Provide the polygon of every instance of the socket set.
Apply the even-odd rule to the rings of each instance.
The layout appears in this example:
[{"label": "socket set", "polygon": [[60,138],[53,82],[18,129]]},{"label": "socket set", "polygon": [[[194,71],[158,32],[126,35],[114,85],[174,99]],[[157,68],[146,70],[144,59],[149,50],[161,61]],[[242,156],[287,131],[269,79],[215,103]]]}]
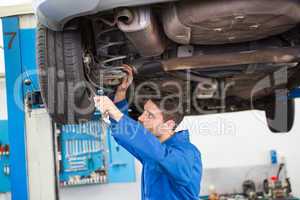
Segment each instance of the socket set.
[{"label": "socket set", "polygon": [[79,176],[75,176],[71,177],[68,181],[61,181],[61,187],[70,186],[88,185],[89,184],[103,184],[107,183],[107,175],[103,173],[92,173],[90,177],[86,178],[81,177]]},{"label": "socket set", "polygon": [[106,140],[105,133],[102,133],[102,127],[99,120],[95,120],[87,122],[76,125],[65,125],[61,126],[60,130],[59,139],[61,157],[60,164],[60,180],[61,186],[71,186],[93,184],[102,184],[107,183],[107,164],[106,153],[107,155]]}]

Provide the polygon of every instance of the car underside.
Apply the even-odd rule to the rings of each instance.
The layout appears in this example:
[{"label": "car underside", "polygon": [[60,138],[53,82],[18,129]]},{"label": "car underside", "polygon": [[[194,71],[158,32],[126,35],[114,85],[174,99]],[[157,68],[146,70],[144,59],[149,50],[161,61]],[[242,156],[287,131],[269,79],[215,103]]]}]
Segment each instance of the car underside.
[{"label": "car underside", "polygon": [[[77,123],[90,118],[94,111],[92,97],[100,90],[112,98],[116,89],[126,75],[123,69],[125,65],[132,67],[134,71],[134,86],[128,95],[131,103],[131,116],[136,117],[141,111],[141,102],[150,96],[160,98],[180,98],[180,107],[185,115],[200,115],[216,113],[232,112],[256,109],[266,111],[266,116],[269,127],[273,132],[287,132],[291,130],[294,119],[294,100],[289,97],[289,92],[300,85],[299,75],[300,45],[299,29],[300,15],[300,1],[292,0],[251,0],[205,0],[201,1],[190,0],[184,1],[150,4],[149,5],[120,7],[70,19],[64,26],[64,31],[54,31],[39,23],[37,41],[38,63],[40,71],[41,91],[49,112],[53,119],[59,123]],[[78,112],[79,108],[86,112]]]}]

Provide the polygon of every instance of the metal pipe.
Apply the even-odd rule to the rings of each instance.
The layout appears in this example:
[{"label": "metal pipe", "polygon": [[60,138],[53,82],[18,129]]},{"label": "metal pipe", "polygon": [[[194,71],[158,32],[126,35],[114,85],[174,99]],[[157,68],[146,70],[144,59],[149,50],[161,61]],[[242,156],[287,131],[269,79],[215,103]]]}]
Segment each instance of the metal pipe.
[{"label": "metal pipe", "polygon": [[160,72],[162,72],[164,71],[162,67],[162,65],[160,61],[148,61],[150,62],[145,62],[135,63],[131,65],[134,66],[135,69],[138,74],[152,74]]},{"label": "metal pipe", "polygon": [[203,69],[219,67],[241,65],[252,64],[277,63],[275,64],[286,63],[300,62],[300,47],[286,47],[284,48],[274,48],[264,49],[249,51],[229,53],[219,54],[201,55],[189,57],[181,58],[176,58],[162,61],[162,66],[165,71],[185,70],[192,69]]},{"label": "metal pipe", "polygon": [[127,37],[143,57],[149,57],[158,56],[162,54],[166,48],[166,41],[164,36],[152,11],[150,7],[141,7],[130,10],[126,9],[124,10],[120,10],[117,15],[117,24],[119,29],[124,32]]}]

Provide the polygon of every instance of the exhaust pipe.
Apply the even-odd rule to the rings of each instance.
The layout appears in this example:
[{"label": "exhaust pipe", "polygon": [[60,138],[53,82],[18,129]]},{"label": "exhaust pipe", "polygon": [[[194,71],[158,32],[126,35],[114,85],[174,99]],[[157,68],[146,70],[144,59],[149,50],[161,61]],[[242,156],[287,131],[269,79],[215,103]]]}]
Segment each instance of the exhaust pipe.
[{"label": "exhaust pipe", "polygon": [[284,48],[273,48],[257,50],[232,53],[219,54],[203,55],[194,56],[182,58],[176,58],[162,61],[162,66],[165,71],[172,71],[194,69],[206,69],[218,67],[231,66],[239,65],[256,64],[264,64],[271,63],[278,64],[291,63],[295,63],[300,61],[300,47],[288,47]]},{"label": "exhaust pipe", "polygon": [[131,10],[127,9],[123,9],[118,12],[116,17],[117,19],[117,24],[119,29],[124,32],[127,37],[143,57],[151,57],[158,56],[162,54],[166,48],[166,40],[151,10],[151,8],[147,7],[139,7]]}]

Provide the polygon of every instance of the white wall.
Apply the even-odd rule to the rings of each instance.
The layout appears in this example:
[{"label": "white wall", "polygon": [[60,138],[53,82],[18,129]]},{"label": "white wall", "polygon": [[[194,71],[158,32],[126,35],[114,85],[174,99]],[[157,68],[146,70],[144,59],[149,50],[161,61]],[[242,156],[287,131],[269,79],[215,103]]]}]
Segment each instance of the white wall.
[{"label": "white wall", "polygon": [[0,120],[4,120],[7,119],[7,109],[6,105],[7,105],[6,97],[6,93],[5,80],[3,79],[1,80],[0,78]]},{"label": "white wall", "polygon": [[[225,167],[229,167],[253,165],[265,164],[270,163],[269,151],[273,149],[278,151],[279,157],[284,156],[286,160],[288,168],[288,172],[292,182],[295,196],[300,197],[300,155],[298,151],[300,139],[300,100],[296,100],[296,116],[295,125],[292,131],[288,134],[281,135],[279,134],[272,134],[267,128],[264,112],[254,111],[216,115],[186,118],[181,126],[186,127],[194,127],[191,130],[191,141],[202,151],[202,157],[205,168]],[[206,125],[211,129],[216,130],[212,132],[204,130]],[[206,135],[207,131],[210,135]]]},{"label": "white wall", "polygon": [[23,4],[32,2],[32,0],[1,0],[0,2],[0,6],[7,6],[19,4]]},{"label": "white wall", "polygon": [[[1,47],[0,49],[0,75],[2,72],[3,74],[5,70],[4,65],[4,51]],[[0,18],[0,46],[3,47],[3,40],[2,25],[2,21]]]},{"label": "white wall", "polygon": [[[6,95],[6,92],[5,79],[0,77],[0,120],[7,119]],[[3,48],[2,50],[0,47],[0,74],[1,74],[5,73],[4,62]],[[3,46],[2,23],[0,18],[0,46]]]}]

